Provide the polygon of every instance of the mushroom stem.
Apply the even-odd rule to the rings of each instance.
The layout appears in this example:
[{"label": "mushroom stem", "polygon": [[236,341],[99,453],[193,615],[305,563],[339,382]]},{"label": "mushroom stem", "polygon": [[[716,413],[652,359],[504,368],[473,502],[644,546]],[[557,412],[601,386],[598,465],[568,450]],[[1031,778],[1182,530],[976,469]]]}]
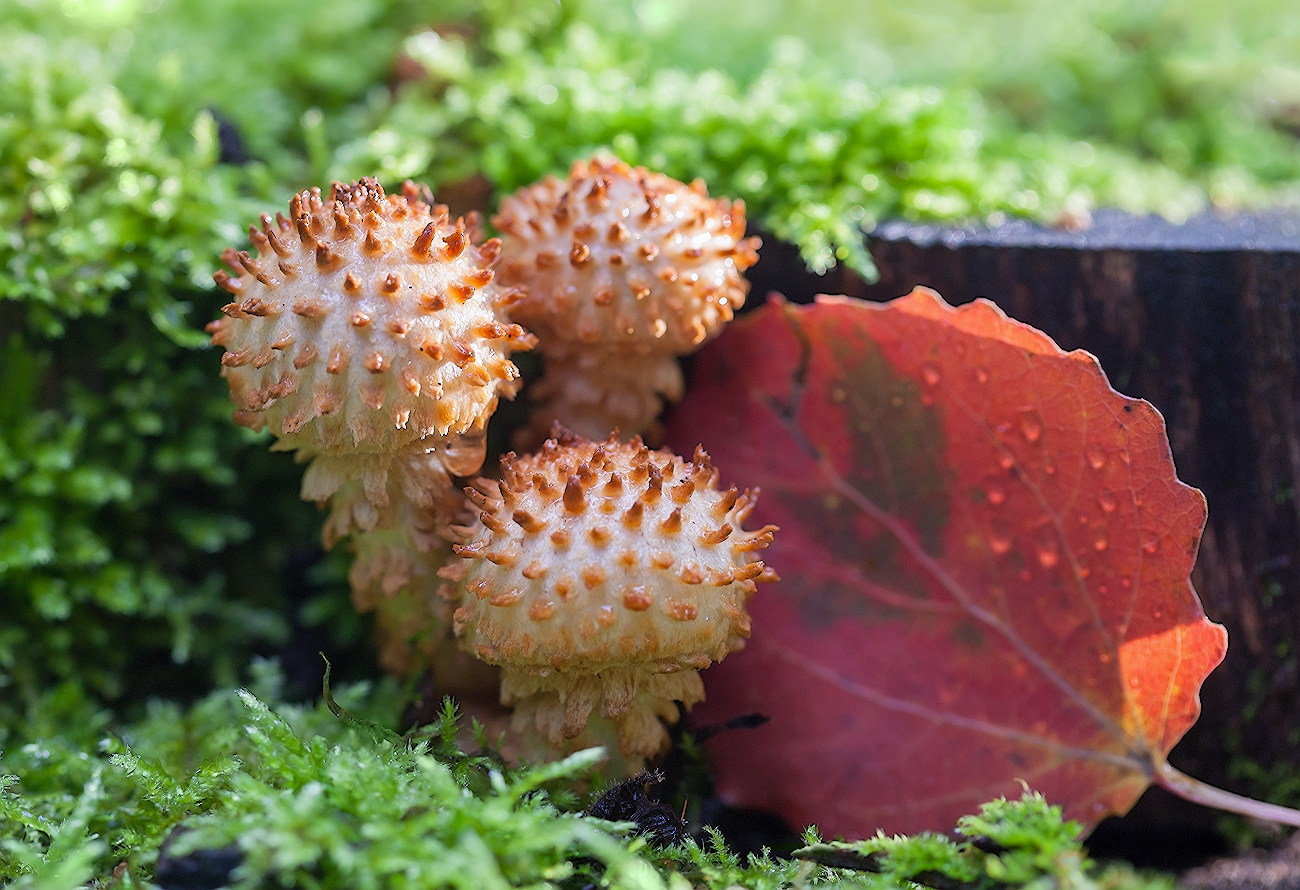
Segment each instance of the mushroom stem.
[{"label": "mushroom stem", "polygon": [[679,361],[675,355],[660,353],[634,353],[592,349],[567,351],[557,349],[543,354],[543,377],[527,392],[534,406],[530,423],[516,434],[514,445],[522,451],[538,447],[556,423],[586,438],[601,439],[617,428],[627,436],[638,434],[653,442],[659,438],[657,420],[666,405],[681,399],[685,387]]}]

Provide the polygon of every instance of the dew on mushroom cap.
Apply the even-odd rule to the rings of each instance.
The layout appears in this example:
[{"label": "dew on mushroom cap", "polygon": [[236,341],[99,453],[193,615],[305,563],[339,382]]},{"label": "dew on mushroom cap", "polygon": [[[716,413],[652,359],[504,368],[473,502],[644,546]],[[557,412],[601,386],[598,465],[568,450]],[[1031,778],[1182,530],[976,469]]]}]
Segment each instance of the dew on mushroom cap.
[{"label": "dew on mushroom cap", "polygon": [[453,622],[461,644],[487,662],[503,666],[502,701],[534,712],[538,728],[556,743],[581,731],[593,709],[616,720],[625,754],[651,754],[668,742],[659,717],[675,717],[674,700],[690,706],[704,697],[698,671],[742,647],[750,632],[746,605],[758,582],[776,577],[753,553],[771,543],[774,526],[746,532],[742,526],[754,505],[756,492],[717,491],[717,473],[702,449],[688,462],[670,452],[649,450],[638,438],[623,445],[614,435],[599,444],[565,432],[547,442],[536,455],[504,458],[501,481],[479,479],[467,492],[480,511],[477,522],[458,529],[458,557],[438,573],[448,581],[441,594],[457,605]]}]

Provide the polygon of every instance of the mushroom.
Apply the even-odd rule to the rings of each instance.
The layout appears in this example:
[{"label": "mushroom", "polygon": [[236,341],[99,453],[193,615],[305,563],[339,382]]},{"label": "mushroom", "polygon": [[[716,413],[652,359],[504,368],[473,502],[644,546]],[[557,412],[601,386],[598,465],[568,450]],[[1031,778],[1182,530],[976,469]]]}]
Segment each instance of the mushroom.
[{"label": "mushroom", "polygon": [[[456,703],[463,717],[461,724],[462,750],[472,750],[478,746],[477,739],[487,737],[506,763],[513,765],[537,764],[564,758],[578,751],[598,747],[603,748],[604,754],[599,766],[600,774],[607,778],[634,775],[646,767],[645,757],[637,755],[625,755],[619,749],[617,728],[613,722],[596,714],[592,715],[582,732],[557,744],[541,735],[531,715],[514,711],[498,702],[493,686],[493,697],[456,695]],[[488,667],[484,663],[473,660],[481,667]],[[473,657],[461,652],[467,659]],[[575,790],[582,786],[581,780]]]},{"label": "mushroom", "polygon": [[499,239],[480,244],[476,216],[451,221],[445,207],[433,204],[427,189],[406,182],[400,195],[387,195],[374,178],[348,185],[334,183],[327,199],[315,188],[293,196],[289,216],[264,217],[249,235],[258,255],[228,249],[222,259],[238,277],[222,270],[213,277],[234,299],[208,327],[213,343],[225,347],[222,366],[236,407],[235,421],[256,430],[269,428],[279,439],[274,446],[311,462],[303,478],[302,497],[332,506],[321,536],[327,548],[351,533],[359,555],[350,574],[355,605],[376,612],[383,661],[391,669],[411,668],[417,651],[431,659],[450,632],[437,608],[435,573],[450,554],[440,530],[464,501],[450,477],[476,474],[484,461],[484,428],[501,395],[513,397],[521,381],[508,353],[530,348],[536,339],[504,315],[515,294],[493,282]]},{"label": "mushroom", "polygon": [[616,426],[629,435],[650,433],[665,401],[679,400],[684,385],[676,357],[692,352],[721,328],[744,302],[749,286],[740,274],[756,261],[759,238],[745,238],[744,202],[709,198],[701,180],[688,185],[609,156],[598,156],[591,161],[574,163],[565,183],[551,176],[504,200],[492,222],[502,233],[501,283],[524,291],[511,315],[539,335],[545,375],[533,395],[537,408],[533,427],[535,442],[554,420],[582,434],[601,439]]},{"label": "mushroom", "polygon": [[698,671],[742,647],[751,627],[745,607],[758,581],[775,580],[775,574],[753,555],[771,542],[775,526],[747,532],[741,526],[754,507],[757,492],[718,491],[718,474],[701,448],[689,462],[665,450],[652,451],[638,438],[622,444],[615,433],[599,444],[559,429],[535,455],[503,457],[501,481],[479,478],[466,492],[481,511],[473,525],[452,527],[459,538],[455,558],[437,573],[449,582],[440,593],[456,605],[453,628],[462,645],[481,659],[502,668],[501,701],[534,720],[539,731],[556,744],[581,732],[593,710],[617,722],[621,751],[629,756],[654,754],[666,746],[669,738],[658,718],[676,721],[678,700],[688,708],[705,696]]},{"label": "mushroom", "polygon": [[446,519],[454,516],[470,522],[466,499],[458,490],[448,489],[433,508],[421,508],[404,499],[397,499],[399,507],[392,526],[353,534],[352,544],[356,554],[348,574],[353,604],[359,613],[374,612],[375,638],[379,663],[386,671],[403,679],[429,668],[439,693],[473,697],[495,694],[499,684],[498,670],[449,645],[452,606],[436,594],[442,583],[436,572],[453,557],[445,532]]},{"label": "mushroom", "polygon": [[450,608],[435,595],[439,585],[435,574],[452,556],[449,543],[438,531],[438,523],[458,514],[464,499],[450,487],[433,507],[421,507],[404,498],[398,498],[392,525],[354,534],[351,544],[356,553],[348,574],[354,608],[361,613],[374,612],[376,641],[381,666],[398,677],[406,677],[435,655],[450,628]]},{"label": "mushroom", "polygon": [[530,347],[536,340],[502,314],[514,295],[493,282],[498,239],[475,246],[475,219],[450,221],[446,207],[433,204],[428,190],[407,182],[399,195],[387,195],[374,178],[351,184],[334,183],[326,200],[316,188],[293,196],[289,216],[264,217],[248,232],[258,255],[228,249],[221,258],[238,277],[222,270],[213,277],[234,299],[208,327],[213,343],[225,347],[222,370],[236,405],[235,422],[256,430],[268,427],[278,438],[275,447],[313,460],[304,477],[303,497],[321,502],[336,495],[326,531],[326,544],[355,528],[370,529],[392,522],[395,493],[427,508],[451,485],[448,475],[475,473],[483,461],[483,429],[501,394],[511,398],[519,386],[518,371],[507,355]]}]

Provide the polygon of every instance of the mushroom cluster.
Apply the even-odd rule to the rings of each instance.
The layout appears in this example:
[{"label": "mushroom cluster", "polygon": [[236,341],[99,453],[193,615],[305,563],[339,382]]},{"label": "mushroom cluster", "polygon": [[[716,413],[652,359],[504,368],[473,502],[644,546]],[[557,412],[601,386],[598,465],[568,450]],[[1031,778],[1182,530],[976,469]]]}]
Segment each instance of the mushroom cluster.
[{"label": "mushroom cluster", "polygon": [[600,439],[615,427],[627,435],[650,433],[665,402],[681,399],[683,383],[677,357],[694,352],[744,304],[749,285],[740,274],[757,260],[758,238],[745,238],[745,203],[709,198],[702,180],[688,185],[608,156],[573,164],[566,182],[551,176],[505,199],[492,221],[503,234],[501,282],[524,292],[511,313],[540,338],[545,371],[532,396],[535,408],[532,430],[545,431],[555,421],[583,435]]},{"label": "mushroom cluster", "polygon": [[593,709],[616,721],[624,754],[654,754],[669,740],[658,718],[677,719],[676,700],[688,707],[704,698],[698,671],[742,647],[751,630],[745,606],[759,582],[776,576],[752,555],[770,544],[775,527],[746,532],[742,525],[754,506],[754,493],[717,489],[718,474],[701,448],[689,462],[665,450],[652,451],[638,439],[622,444],[614,434],[600,444],[562,430],[535,455],[503,458],[501,480],[478,479],[467,492],[481,511],[474,525],[457,528],[456,558],[438,572],[450,581],[441,596],[455,603],[455,633],[482,660],[503,667],[501,700],[535,719],[538,730],[555,743],[582,732]]},{"label": "mushroom cluster", "polygon": [[[288,216],[265,217],[249,231],[255,252],[228,250],[216,283],[236,297],[207,328],[219,346],[238,424],[275,433],[277,449],[294,450],[304,462],[303,498],[331,505],[322,536],[327,547],[348,536],[356,555],[349,577],[356,607],[377,614],[382,664],[398,674],[429,666],[441,692],[468,692],[497,684],[522,738],[542,738],[557,746],[615,730],[630,767],[668,744],[663,723],[704,697],[698,671],[741,647],[750,630],[746,604],[760,582],[776,577],[754,554],[771,543],[774,527],[743,530],[757,493],[717,489],[718,473],[701,449],[689,460],[644,445],[664,405],[683,393],[678,359],[711,338],[744,302],[758,239],[744,237],[744,203],[709,198],[701,182],[689,186],[607,156],[575,164],[566,183],[551,177],[505,200],[494,221],[505,237],[482,242],[475,216],[457,219],[412,182],[390,196],[372,179],[294,195]],[[533,389],[534,415],[520,438],[537,444],[556,421],[563,423],[536,453],[504,458],[499,478],[477,478],[461,495],[452,478],[477,475],[484,461],[486,426],[501,396],[514,397],[521,378],[509,355],[540,344],[545,372]]]}]

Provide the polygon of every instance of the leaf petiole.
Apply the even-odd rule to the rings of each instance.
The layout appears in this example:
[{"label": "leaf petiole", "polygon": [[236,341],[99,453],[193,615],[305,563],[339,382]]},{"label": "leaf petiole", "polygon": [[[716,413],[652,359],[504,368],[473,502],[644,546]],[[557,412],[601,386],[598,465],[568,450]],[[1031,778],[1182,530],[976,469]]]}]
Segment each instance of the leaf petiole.
[{"label": "leaf petiole", "polygon": [[1155,767],[1154,782],[1166,790],[1182,798],[1199,804],[1253,818],[1293,826],[1300,826],[1300,810],[1285,807],[1249,798],[1209,785],[1179,771],[1163,760]]}]

